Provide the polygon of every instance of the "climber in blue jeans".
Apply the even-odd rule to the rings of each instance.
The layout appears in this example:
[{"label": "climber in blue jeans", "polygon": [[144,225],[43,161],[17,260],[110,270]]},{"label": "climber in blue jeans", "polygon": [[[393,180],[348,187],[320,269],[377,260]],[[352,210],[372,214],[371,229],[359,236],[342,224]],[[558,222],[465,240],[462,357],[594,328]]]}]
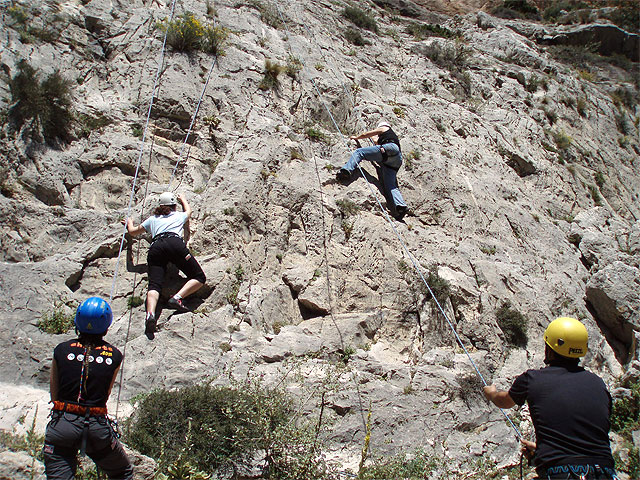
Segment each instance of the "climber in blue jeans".
[{"label": "climber in blue jeans", "polygon": [[380,167],[386,196],[394,204],[397,220],[401,219],[406,215],[408,208],[397,185],[397,172],[402,164],[402,157],[399,138],[387,121],[380,121],[376,128],[358,135],[349,137],[353,140],[372,138],[377,145],[360,148],[354,151],[348,161],[337,173],[338,180],[343,181],[349,180],[353,172],[362,160],[368,160],[374,162]]}]

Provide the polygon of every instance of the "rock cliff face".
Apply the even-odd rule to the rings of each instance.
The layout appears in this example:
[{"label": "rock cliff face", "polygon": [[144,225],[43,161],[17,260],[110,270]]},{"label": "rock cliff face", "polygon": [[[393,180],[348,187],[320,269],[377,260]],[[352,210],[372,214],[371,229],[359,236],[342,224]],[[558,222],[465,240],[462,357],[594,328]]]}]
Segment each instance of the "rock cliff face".
[{"label": "rock cliff face", "polygon": [[[542,332],[550,320],[561,315],[579,317],[588,327],[591,342],[585,364],[612,385],[640,353],[640,176],[637,65],[578,59],[579,48],[569,64],[538,40],[553,33],[534,23],[500,20],[485,14],[449,17],[412,3],[422,21],[438,22],[456,37],[408,33],[415,20],[371,4],[367,9],[379,31],[358,30],[367,46],[355,46],[343,34],[354,26],[341,13],[346,3],[298,0],[276,9],[275,3],[184,0],[175,10],[229,29],[229,40],[212,71],[189,142],[182,144],[215,56],[200,52],[182,53],[166,49],[148,129],[144,129],[164,36],[157,25],[171,14],[168,2],[155,0],[34,2],[23,1],[3,13],[0,56],[5,113],[13,105],[10,85],[24,59],[45,78],[56,70],[71,83],[75,124],[70,140],[52,148],[32,139],[36,124],[3,124],[0,211],[1,382],[29,390],[31,395],[2,398],[1,426],[9,430],[22,413],[46,412],[48,371],[53,347],[65,337],[40,333],[36,321],[56,308],[67,313],[88,295],[112,296],[116,318],[107,339],[127,350],[119,411],[128,413],[133,396],[160,387],[176,387],[251,371],[277,381],[294,361],[305,374],[304,384],[311,389],[330,374],[341,388],[330,399],[333,430],[330,455],[346,468],[357,469],[365,431],[363,419],[372,405],[371,451],[379,456],[419,447],[447,459],[455,470],[472,471],[480,457],[504,466],[517,461],[517,446],[500,412],[483,401],[470,357],[486,378],[505,388],[517,373],[543,364]],[[207,274],[207,286],[189,301],[194,313],[161,312],[160,330],[152,342],[143,335],[144,306],[128,310],[129,299],[146,293],[145,258],[148,242],[127,240],[122,256],[118,254],[133,178],[140,164],[130,213],[137,221],[149,216],[159,193],[170,188],[184,194],[194,208],[189,245]],[[348,135],[374,127],[381,117],[391,122],[401,137],[404,161],[398,180],[411,212],[400,222],[391,218],[374,166],[364,162],[362,175],[345,185],[335,181],[335,171],[349,156]],[[526,348],[510,347],[495,315],[506,302],[528,319]],[[428,278],[451,287],[441,306],[469,352],[469,358],[457,344],[445,318],[425,293],[408,252]],[[266,61],[290,66],[271,88],[262,88]],[[162,296],[175,292],[183,280],[172,271]],[[517,425],[529,431],[526,414]]]}]

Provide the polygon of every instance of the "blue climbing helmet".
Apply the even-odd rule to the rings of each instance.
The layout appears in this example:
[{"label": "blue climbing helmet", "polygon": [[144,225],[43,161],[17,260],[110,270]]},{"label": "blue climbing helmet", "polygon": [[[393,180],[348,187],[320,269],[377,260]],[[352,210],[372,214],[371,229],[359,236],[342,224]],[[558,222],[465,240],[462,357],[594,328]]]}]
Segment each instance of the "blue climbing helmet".
[{"label": "blue climbing helmet", "polygon": [[112,323],[113,317],[112,310],[108,302],[98,297],[90,297],[77,307],[75,319],[75,324],[78,331],[82,333],[93,334],[104,334]]}]

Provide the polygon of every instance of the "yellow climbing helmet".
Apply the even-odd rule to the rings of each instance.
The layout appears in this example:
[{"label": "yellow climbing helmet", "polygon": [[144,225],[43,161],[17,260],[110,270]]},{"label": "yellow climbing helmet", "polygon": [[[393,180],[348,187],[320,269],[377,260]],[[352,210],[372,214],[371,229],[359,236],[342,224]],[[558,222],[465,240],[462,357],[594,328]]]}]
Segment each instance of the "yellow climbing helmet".
[{"label": "yellow climbing helmet", "polygon": [[571,358],[578,358],[586,355],[588,347],[588,334],[586,328],[581,322],[574,318],[566,317],[560,317],[551,322],[545,331],[544,336],[545,343],[554,351],[560,355]]}]

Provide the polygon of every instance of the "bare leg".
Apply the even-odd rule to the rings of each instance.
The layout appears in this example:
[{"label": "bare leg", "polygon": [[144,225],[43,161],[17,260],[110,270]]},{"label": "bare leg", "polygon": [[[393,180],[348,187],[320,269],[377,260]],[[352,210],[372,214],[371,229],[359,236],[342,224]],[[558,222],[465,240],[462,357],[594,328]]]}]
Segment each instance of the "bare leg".
[{"label": "bare leg", "polygon": [[152,313],[155,315],[156,308],[160,295],[159,291],[153,290],[149,290],[147,294],[146,303],[146,309],[147,313]]},{"label": "bare leg", "polygon": [[202,287],[203,283],[195,279],[189,279],[184,285],[177,293],[181,298],[185,298],[192,294]]}]

